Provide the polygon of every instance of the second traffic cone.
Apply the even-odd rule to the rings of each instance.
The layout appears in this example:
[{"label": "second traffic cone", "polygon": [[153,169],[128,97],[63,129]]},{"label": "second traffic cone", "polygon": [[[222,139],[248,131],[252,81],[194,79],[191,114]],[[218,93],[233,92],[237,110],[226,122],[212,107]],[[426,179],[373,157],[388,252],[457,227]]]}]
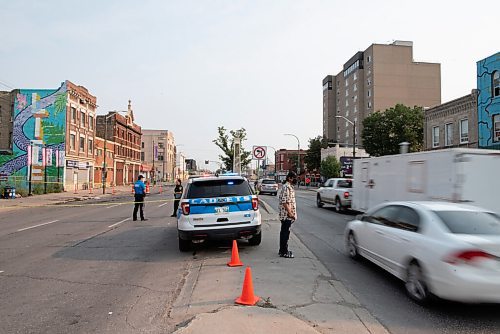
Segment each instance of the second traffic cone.
[{"label": "second traffic cone", "polygon": [[233,267],[237,266],[241,266],[244,264],[240,261],[239,256],[239,254],[236,240],[233,240],[232,253],[231,259],[230,262],[227,263],[228,266]]},{"label": "second traffic cone", "polygon": [[235,303],[238,304],[252,306],[256,304],[260,299],[260,297],[254,295],[252,279],[251,273],[251,269],[252,268],[248,267],[246,269],[242,293],[240,297],[235,300]]}]

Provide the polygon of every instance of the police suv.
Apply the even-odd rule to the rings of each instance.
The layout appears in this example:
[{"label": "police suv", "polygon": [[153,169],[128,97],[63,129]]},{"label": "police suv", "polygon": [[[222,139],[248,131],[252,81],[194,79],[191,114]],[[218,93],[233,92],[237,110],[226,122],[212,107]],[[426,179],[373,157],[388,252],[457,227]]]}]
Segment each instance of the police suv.
[{"label": "police suv", "polygon": [[260,245],[262,236],[261,227],[261,217],[258,199],[252,190],[246,178],[236,175],[222,175],[220,176],[194,178],[189,180],[184,193],[181,199],[177,219],[179,246],[180,251],[188,251],[192,243],[200,243],[206,240],[237,239],[248,239],[250,245]]}]

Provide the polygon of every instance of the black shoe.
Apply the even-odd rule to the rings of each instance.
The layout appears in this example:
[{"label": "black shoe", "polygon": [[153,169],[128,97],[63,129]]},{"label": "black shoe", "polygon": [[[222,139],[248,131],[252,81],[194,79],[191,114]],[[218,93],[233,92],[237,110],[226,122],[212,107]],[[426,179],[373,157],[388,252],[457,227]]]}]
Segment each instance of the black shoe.
[{"label": "black shoe", "polygon": [[146,217],[145,219],[141,219],[141,221],[147,221],[148,219]]},{"label": "black shoe", "polygon": [[169,217],[176,217],[176,214],[173,214]]},{"label": "black shoe", "polygon": [[133,221],[137,221],[137,219],[133,219]]},{"label": "black shoe", "polygon": [[280,257],[289,258],[294,258],[294,256],[292,252],[290,251],[288,251],[288,252],[280,254]]}]

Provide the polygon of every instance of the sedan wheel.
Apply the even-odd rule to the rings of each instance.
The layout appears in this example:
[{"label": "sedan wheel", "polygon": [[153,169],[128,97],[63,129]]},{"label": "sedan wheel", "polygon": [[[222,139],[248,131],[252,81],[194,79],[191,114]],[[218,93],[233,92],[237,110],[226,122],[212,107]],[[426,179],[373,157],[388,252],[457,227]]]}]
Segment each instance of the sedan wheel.
[{"label": "sedan wheel", "polygon": [[350,232],[348,236],[348,243],[347,247],[348,247],[349,256],[353,259],[359,259],[360,255],[359,256],[358,249],[356,239],[353,232]]},{"label": "sedan wheel", "polygon": [[420,267],[417,263],[414,262],[409,265],[407,272],[407,277],[405,285],[406,290],[410,298],[411,298],[418,303],[421,304],[428,302],[430,295],[426,285],[422,271]]}]

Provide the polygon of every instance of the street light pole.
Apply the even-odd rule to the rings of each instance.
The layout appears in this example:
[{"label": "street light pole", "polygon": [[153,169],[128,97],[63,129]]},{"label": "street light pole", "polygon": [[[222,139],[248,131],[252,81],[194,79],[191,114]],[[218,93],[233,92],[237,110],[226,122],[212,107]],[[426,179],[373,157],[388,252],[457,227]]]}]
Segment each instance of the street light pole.
[{"label": "street light pole", "polygon": [[283,135],[291,136],[295,137],[298,143],[298,148],[297,165],[297,176],[300,176],[300,143],[299,139],[296,135],[292,134],[285,134]]},{"label": "street light pole", "polygon": [[[345,117],[341,115],[337,115],[336,118],[342,118],[352,125],[353,127],[353,161],[355,158],[355,154],[356,136],[356,122],[354,121],[352,121]],[[353,164],[354,166],[354,161]]]},{"label": "street light pole", "polygon": [[271,146],[266,146],[274,150],[274,170],[275,180],[277,176],[276,173],[277,170],[276,167],[277,169],[276,164],[277,164],[276,161],[276,150],[275,148]]}]

